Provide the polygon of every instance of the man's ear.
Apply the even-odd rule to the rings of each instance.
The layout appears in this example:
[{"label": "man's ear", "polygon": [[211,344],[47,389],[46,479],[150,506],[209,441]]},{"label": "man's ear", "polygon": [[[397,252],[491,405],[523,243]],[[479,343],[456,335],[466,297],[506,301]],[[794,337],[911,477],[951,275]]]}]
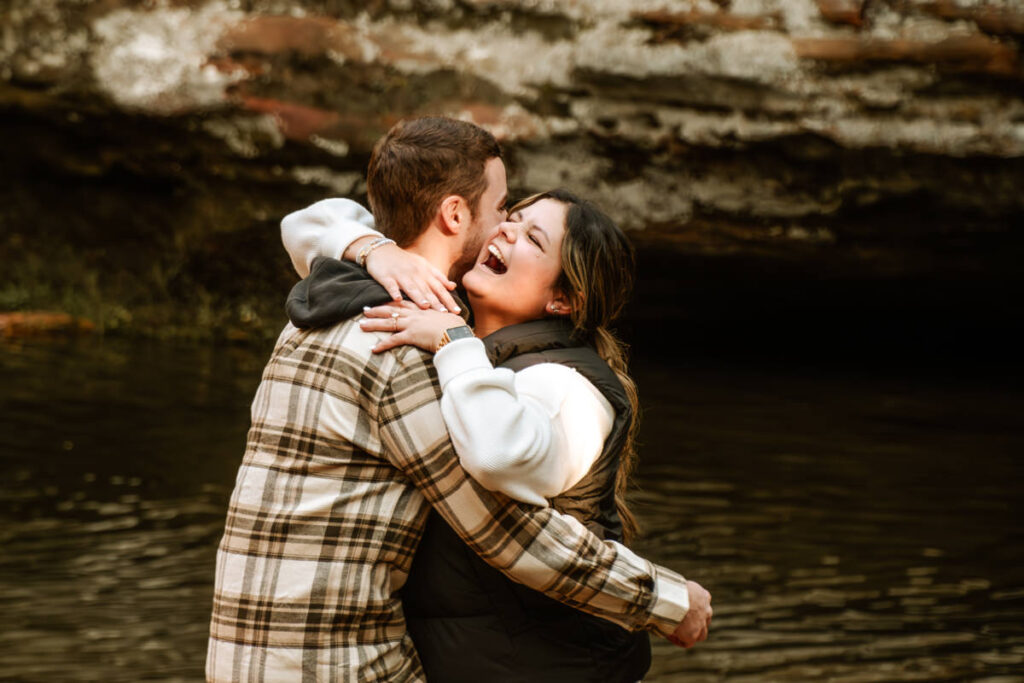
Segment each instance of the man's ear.
[{"label": "man's ear", "polygon": [[545,313],[553,315],[569,315],[572,311],[572,305],[568,297],[556,289],[553,296],[548,302],[545,307]]},{"label": "man's ear", "polygon": [[441,220],[441,224],[450,234],[455,235],[464,233],[469,227],[471,220],[471,213],[469,210],[468,204],[464,198],[458,195],[448,195],[442,201],[439,209]]}]

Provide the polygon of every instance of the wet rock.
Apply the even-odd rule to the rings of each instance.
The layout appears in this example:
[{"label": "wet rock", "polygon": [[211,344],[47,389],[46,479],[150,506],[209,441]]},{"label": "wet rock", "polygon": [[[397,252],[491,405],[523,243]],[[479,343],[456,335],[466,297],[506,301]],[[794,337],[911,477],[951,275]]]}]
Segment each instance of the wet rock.
[{"label": "wet rock", "polygon": [[1018,3],[1010,1],[998,2],[959,2],[955,0],[915,0],[914,5],[920,10],[948,21],[965,21],[974,23],[982,30],[990,34],[1024,36],[1024,8]]},{"label": "wet rock", "polygon": [[[0,278],[0,308],[50,306],[77,296],[118,303],[136,325],[164,319],[169,301],[181,305],[181,324],[249,330],[239,311],[256,311],[255,320],[277,320],[276,295],[291,279],[275,230],[279,217],[309,201],[336,194],[363,197],[362,173],[375,140],[401,117],[442,114],[471,120],[491,129],[504,143],[516,196],[562,184],[593,197],[644,245],[698,255],[730,254],[827,265],[859,278],[899,272],[941,274],[1010,272],[1008,254],[1021,246],[1024,205],[1024,71],[1020,54],[1024,12],[1006,0],[731,0],[600,1],[536,0],[380,0],[370,3],[311,0],[181,0],[153,3],[32,1],[6,12],[0,44],[0,121],[7,137],[0,175],[0,249],[9,268]],[[72,310],[111,310],[95,302]]]},{"label": "wet rock", "polygon": [[947,37],[937,41],[890,39],[865,39],[857,37],[795,39],[793,43],[796,55],[801,58],[821,60],[827,62],[863,65],[870,62],[893,63],[907,62],[933,65],[937,68],[972,73],[1014,77],[1020,76],[1021,68],[1016,47],[1004,44],[989,37],[976,33],[968,35]]},{"label": "wet rock", "polygon": [[0,313],[0,338],[25,338],[45,336],[77,335],[94,331],[95,327],[93,322],[62,313],[48,312],[13,312],[11,313]]},{"label": "wet rock", "polygon": [[858,28],[863,25],[866,0],[817,0],[817,4],[823,18],[830,22],[838,24],[848,24]]}]

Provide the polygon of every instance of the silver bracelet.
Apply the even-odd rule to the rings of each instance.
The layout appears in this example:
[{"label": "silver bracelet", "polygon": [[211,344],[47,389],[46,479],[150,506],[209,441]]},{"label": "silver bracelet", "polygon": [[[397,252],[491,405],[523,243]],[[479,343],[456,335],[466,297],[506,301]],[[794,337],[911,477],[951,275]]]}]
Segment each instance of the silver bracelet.
[{"label": "silver bracelet", "polygon": [[387,244],[395,244],[395,240],[385,237],[380,237],[361,249],[358,254],[356,261],[358,266],[365,268],[366,261],[369,255],[374,249]]}]

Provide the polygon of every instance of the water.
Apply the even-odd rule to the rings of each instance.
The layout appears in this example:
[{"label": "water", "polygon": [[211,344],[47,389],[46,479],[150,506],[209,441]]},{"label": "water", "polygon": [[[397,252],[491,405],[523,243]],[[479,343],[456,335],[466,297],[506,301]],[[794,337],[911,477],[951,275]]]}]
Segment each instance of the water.
[{"label": "water", "polygon": [[[788,367],[638,364],[637,369],[646,414],[637,506],[647,533],[639,551],[702,582],[714,595],[715,614],[711,640],[688,652],[658,641],[649,681],[792,680],[871,681],[1024,680],[1024,507],[1024,431],[1019,428],[1024,396],[1016,387],[938,373],[914,377],[880,369],[867,374],[804,371]],[[248,422],[248,405],[267,351],[88,340],[75,343],[0,347],[0,611],[0,679],[28,681],[202,680],[215,549]]]},{"label": "water", "polygon": [[771,372],[682,369],[660,378],[641,372],[647,408],[646,464],[640,482],[648,516],[648,537],[641,550],[701,581],[715,594],[714,640],[682,657],[659,646],[651,680],[688,680],[968,680],[1009,676],[1024,681],[1024,546],[1021,526],[1024,438],[1019,427],[1023,397],[964,381],[908,380]]}]

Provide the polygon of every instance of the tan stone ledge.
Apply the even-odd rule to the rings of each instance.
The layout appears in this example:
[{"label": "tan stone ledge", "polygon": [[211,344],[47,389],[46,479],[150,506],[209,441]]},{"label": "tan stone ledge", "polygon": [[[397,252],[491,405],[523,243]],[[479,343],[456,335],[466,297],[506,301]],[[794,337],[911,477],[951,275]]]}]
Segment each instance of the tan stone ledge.
[{"label": "tan stone ledge", "polygon": [[949,37],[938,41],[930,41],[903,39],[885,39],[855,36],[828,38],[793,38],[792,43],[798,57],[836,63],[901,62],[908,63],[929,64],[954,70],[1005,76],[1022,76],[1019,56],[1015,48],[982,34]]}]

